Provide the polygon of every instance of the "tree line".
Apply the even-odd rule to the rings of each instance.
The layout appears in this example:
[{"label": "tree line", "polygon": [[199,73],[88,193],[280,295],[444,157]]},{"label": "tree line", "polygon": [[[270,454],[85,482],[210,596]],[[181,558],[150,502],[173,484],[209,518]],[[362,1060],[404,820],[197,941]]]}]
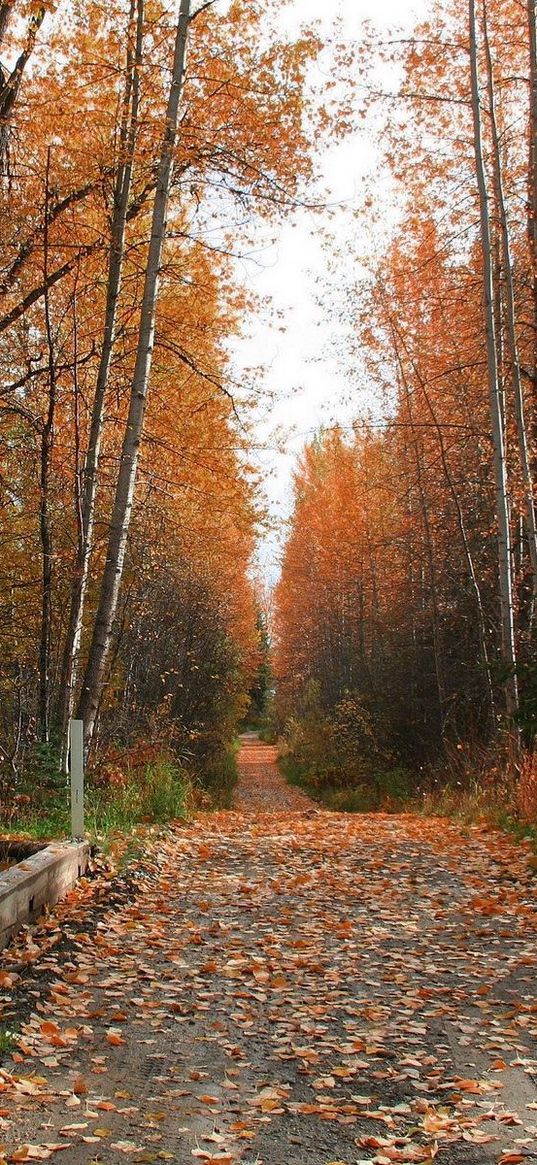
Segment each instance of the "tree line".
[{"label": "tree line", "polygon": [[[466,6],[444,0],[410,38],[396,33],[381,45],[372,38],[361,54],[360,78],[367,112],[383,110],[383,164],[398,206],[394,229],[386,228],[383,251],[370,261],[368,278],[359,285],[349,281],[345,318],[353,330],[352,354],[360,358],[376,400],[375,411],[349,431],[322,431],[306,450],[296,475],[294,508],[279,587],[277,629],[282,716],[302,716],[313,690],[322,710],[333,717],[350,692],[374,723],[383,749],[420,763],[460,743],[511,741],[531,747],[537,722],[536,641],[537,558],[535,478],[537,467],[537,53],[536,4],[500,0],[469,0]],[[379,62],[399,71],[400,83],[392,92],[379,92]]]},{"label": "tree line", "polygon": [[112,740],[161,739],[175,748],[210,748],[227,736],[241,711],[258,653],[257,612],[250,567],[259,513],[245,430],[234,399],[237,389],[229,368],[229,339],[240,329],[247,302],[233,263],[244,223],[258,215],[270,220],[298,198],[311,170],[311,129],[304,120],[307,69],[320,47],[309,32],[292,42],[280,35],[269,4],[230,3],[224,15],[211,4],[181,1],[177,14],[164,4],[135,0],[51,5],[7,0],[0,5],[0,524],[0,751],[5,780],[24,773],[47,749],[54,764],[65,758],[67,721],[74,714],[84,719],[87,750],[94,755]]}]

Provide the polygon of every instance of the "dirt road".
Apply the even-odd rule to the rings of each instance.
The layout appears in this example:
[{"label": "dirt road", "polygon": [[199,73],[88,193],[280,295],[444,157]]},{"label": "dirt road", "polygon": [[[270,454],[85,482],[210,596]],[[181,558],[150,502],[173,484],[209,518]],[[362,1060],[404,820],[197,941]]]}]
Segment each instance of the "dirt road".
[{"label": "dirt road", "polygon": [[[23,1032],[16,1060],[6,1059],[0,1085],[0,1136],[7,1161],[56,1158],[65,1165],[160,1161],[258,1165],[313,1165],[436,1161],[450,1165],[482,1165],[537,1160],[537,894],[527,851],[497,834],[409,816],[352,816],[318,811],[299,791],[287,789],[275,767],[273,751],[249,736],[244,742],[235,811],[207,815],[178,830],[141,877],[135,899],[104,912],[97,925],[33,962],[34,1013]],[[8,1001],[10,969],[21,965],[21,944],[6,957],[0,993]]]}]

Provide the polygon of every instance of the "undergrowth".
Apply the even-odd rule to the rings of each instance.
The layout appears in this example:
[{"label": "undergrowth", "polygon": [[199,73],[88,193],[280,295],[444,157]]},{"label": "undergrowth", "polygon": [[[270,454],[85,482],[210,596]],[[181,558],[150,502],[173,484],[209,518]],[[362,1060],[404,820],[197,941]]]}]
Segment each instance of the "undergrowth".
[{"label": "undergrowth", "polygon": [[[168,758],[158,757],[138,773],[126,772],[123,779],[106,782],[100,773],[87,778],[85,793],[85,811],[86,831],[90,838],[99,840],[116,831],[129,832],[139,823],[160,823],[186,817],[190,784],[188,775]],[[37,806],[29,795],[19,798],[13,812],[5,815],[1,824],[5,832],[43,839],[68,836],[70,831],[69,791],[64,782],[63,788],[50,790],[47,797]]]},{"label": "undergrowth", "polygon": [[238,778],[237,761],[237,755],[240,741],[236,740],[227,748],[223,747],[217,751],[209,758],[205,759],[200,767],[193,785],[193,796],[194,804],[202,808],[225,809],[231,806],[234,789]]},{"label": "undergrowth", "polygon": [[[109,749],[85,780],[85,823],[87,837],[107,849],[107,840],[119,834],[128,835],[142,825],[164,824],[176,820],[185,820],[194,809],[229,808],[237,777],[236,756],[238,741],[227,749],[223,746],[197,761],[191,756],[183,764],[172,754],[162,752],[155,746],[143,742],[124,749]],[[0,823],[0,831],[5,835],[30,837],[39,840],[67,837],[70,833],[70,793],[66,779],[47,761],[48,769],[44,780],[42,768],[29,776],[22,788],[2,797],[3,808]]]},{"label": "undergrowth", "polygon": [[412,776],[408,770],[401,766],[386,770],[374,770],[369,773],[367,779],[356,784],[332,783],[321,774],[298,762],[289,755],[284,754],[279,757],[280,768],[289,784],[300,786],[309,796],[325,805],[330,810],[344,812],[372,812],[380,810],[398,812],[407,804],[411,795]]},{"label": "undergrowth", "polygon": [[396,812],[406,811],[431,816],[444,816],[465,824],[484,824],[508,833],[516,839],[530,844],[537,856],[537,755],[529,750],[513,755],[512,742],[508,740],[487,748],[460,744],[446,745],[443,755],[435,764],[413,771],[402,766],[382,767],[372,758],[366,763],[345,766],[340,757],[328,756],[319,747],[311,748],[311,738],[306,742],[296,734],[283,741],[279,761],[283,773],[289,783],[300,786],[313,798],[331,810],[357,813],[381,811]]},{"label": "undergrowth", "polygon": [[530,820],[521,807],[516,778],[499,786],[493,785],[482,775],[476,774],[468,786],[463,785],[448,774],[443,783],[438,782],[435,786],[415,795],[409,802],[408,808],[425,816],[445,816],[463,824],[483,824],[510,834],[515,840],[529,842],[537,856],[537,814]]},{"label": "undergrowth", "polygon": [[16,1034],[2,1026],[0,1026],[0,1057],[15,1050],[16,1046]]}]

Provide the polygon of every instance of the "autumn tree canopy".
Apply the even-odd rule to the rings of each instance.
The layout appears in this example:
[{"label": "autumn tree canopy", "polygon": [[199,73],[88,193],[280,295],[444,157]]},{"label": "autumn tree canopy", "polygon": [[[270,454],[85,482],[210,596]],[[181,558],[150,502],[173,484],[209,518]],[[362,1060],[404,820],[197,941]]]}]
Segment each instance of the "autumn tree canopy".
[{"label": "autumn tree canopy", "polygon": [[[334,717],[347,693],[368,710],[383,746],[402,757],[429,757],[458,742],[486,742],[508,733],[530,744],[535,734],[536,467],[537,463],[536,322],[537,57],[535,4],[523,6],[504,0],[471,0],[466,6],[441,0],[411,38],[394,35],[386,44],[367,38],[359,61],[365,116],[382,114],[384,166],[390,175],[398,210],[384,252],[370,260],[370,277],[349,288],[354,339],[351,349],[363,359],[375,398],[374,418],[358,418],[354,432],[325,431],[306,449],[296,476],[294,508],[278,592],[278,666],[283,717],[297,715],[313,690],[321,710]],[[384,64],[400,77],[398,89],[379,93],[378,75]],[[371,215],[384,213],[372,200]]]},{"label": "autumn tree canopy", "polygon": [[[231,4],[225,14],[184,0],[178,14],[157,3],[114,3],[41,7],[7,4],[0,9],[1,50],[14,67],[3,71],[0,104],[3,170],[0,198],[0,358],[3,382],[0,401],[2,556],[0,571],[2,709],[0,739],[6,769],[20,771],[37,745],[65,751],[66,720],[78,708],[86,723],[88,745],[150,733],[160,717],[162,734],[177,742],[218,739],[232,730],[258,662],[257,612],[250,572],[258,510],[243,424],[228,371],[227,341],[241,326],[246,303],[232,263],[237,222],[277,216],[299,196],[311,169],[312,109],[307,117],[306,72],[320,45],[310,32],[293,42],[279,36],[270,5]],[[247,394],[241,389],[240,409],[248,409]]]}]

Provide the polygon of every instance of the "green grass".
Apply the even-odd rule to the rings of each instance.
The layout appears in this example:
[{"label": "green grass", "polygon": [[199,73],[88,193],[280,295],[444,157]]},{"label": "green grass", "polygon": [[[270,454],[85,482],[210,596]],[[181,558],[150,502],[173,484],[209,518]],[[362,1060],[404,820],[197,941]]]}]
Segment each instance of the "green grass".
[{"label": "green grass", "polygon": [[275,745],[277,742],[277,735],[275,730],[270,723],[262,723],[258,730],[259,739],[264,743],[271,745]]},{"label": "green grass", "polygon": [[[236,755],[240,744],[237,739],[227,750],[223,748],[201,764],[194,777],[167,757],[158,758],[122,785],[92,783],[91,775],[85,785],[85,816],[86,834],[90,841],[96,842],[106,850],[109,840],[119,833],[129,835],[141,824],[164,824],[170,821],[187,818],[193,802],[214,808],[230,808],[237,777]],[[69,792],[67,788],[54,788],[52,782],[39,804],[32,800],[15,816],[0,822],[0,831],[6,835],[23,836],[42,841],[70,836],[70,815]],[[41,787],[37,774],[32,788]]]}]

